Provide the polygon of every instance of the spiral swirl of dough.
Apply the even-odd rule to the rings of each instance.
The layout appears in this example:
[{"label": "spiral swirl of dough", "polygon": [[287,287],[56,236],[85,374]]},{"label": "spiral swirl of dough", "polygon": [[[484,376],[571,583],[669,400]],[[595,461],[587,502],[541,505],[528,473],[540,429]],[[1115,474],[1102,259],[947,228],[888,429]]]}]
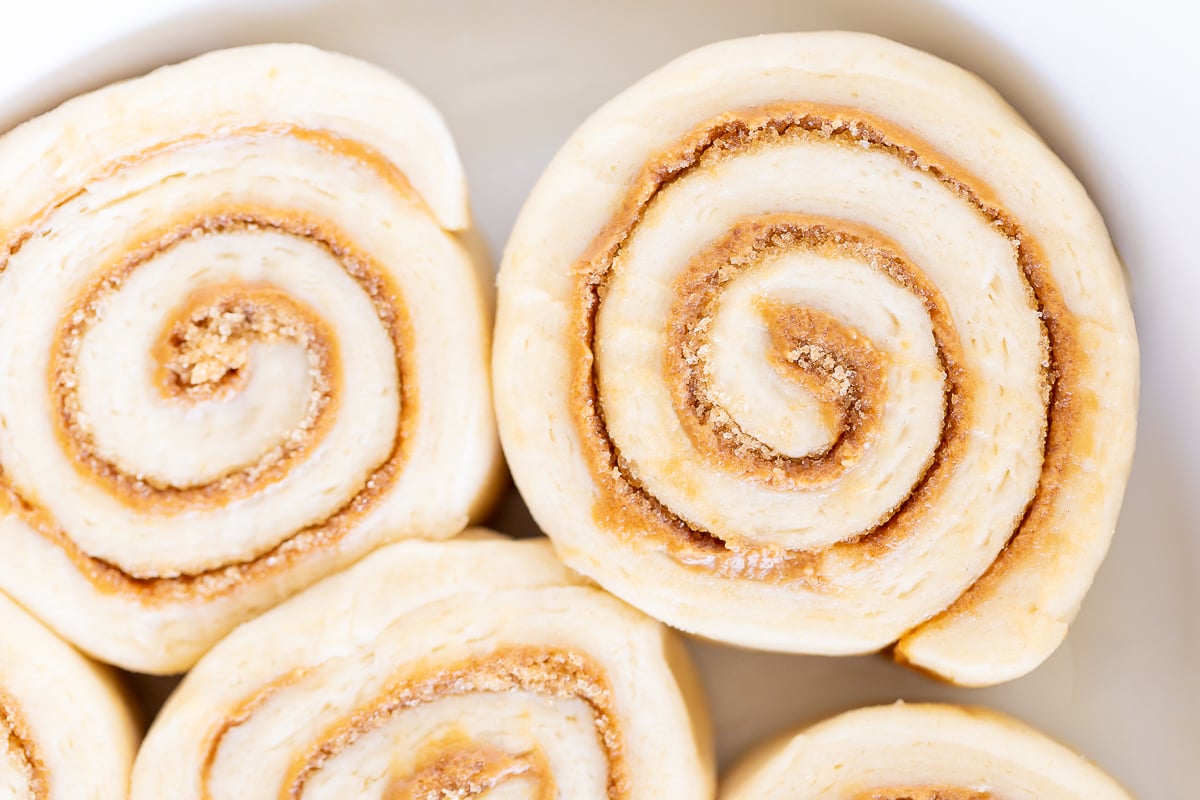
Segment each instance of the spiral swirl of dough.
[{"label": "spiral swirl of dough", "polygon": [[829,654],[868,652],[896,643],[897,657],[955,682],[988,685],[1032,670],[1061,642],[1111,538],[1132,451],[1137,382],[1136,338],[1118,264],[1100,217],[1075,179],[1003,101],[974,77],[931,56],[867,35],[822,33],[760,37],[704,47],[659,70],[602,108],[565,145],[528,200],[504,257],[494,361],[502,439],[521,493],[567,562],[624,599],[672,625],[712,638],[758,648]]}]

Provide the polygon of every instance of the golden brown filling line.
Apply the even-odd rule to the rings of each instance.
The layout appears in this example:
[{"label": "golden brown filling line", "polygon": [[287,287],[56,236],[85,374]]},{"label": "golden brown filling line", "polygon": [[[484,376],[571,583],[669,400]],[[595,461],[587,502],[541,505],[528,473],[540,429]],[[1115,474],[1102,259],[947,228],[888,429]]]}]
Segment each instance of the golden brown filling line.
[{"label": "golden brown filling line", "polygon": [[919,787],[891,787],[872,790],[856,795],[853,800],[997,800],[993,793],[950,786],[923,786]]},{"label": "golden brown filling line", "polygon": [[522,779],[535,784],[537,800],[554,800],[558,795],[552,772],[544,753],[536,748],[528,752],[511,755],[491,746],[474,742],[464,733],[456,733],[428,745],[418,757],[414,768],[393,778],[384,792],[382,800],[451,800],[478,796],[504,782],[513,779]]},{"label": "golden brown filling line", "polygon": [[[274,547],[247,560],[192,574],[134,575],[83,552],[42,507],[37,498],[21,496],[0,471],[0,513],[14,513],[68,555],[82,573],[101,591],[134,595],[144,603],[221,595],[244,583],[275,574],[341,539],[394,483],[401,469],[416,420],[415,341],[410,319],[396,286],[370,256],[357,250],[333,223],[296,211],[240,205],[215,208],[209,212],[175,221],[131,248],[125,258],[101,272],[88,294],[64,313],[51,358],[50,387],[58,411],[55,421],[59,440],[81,474],[99,483],[129,505],[163,511],[217,505],[253,492],[287,475],[287,468],[315,446],[331,420],[338,395],[336,337],[319,321],[294,304],[287,304],[248,289],[231,293],[222,300],[235,306],[260,305],[269,315],[308,316],[302,326],[318,367],[316,409],[312,425],[279,457],[200,487],[158,487],[97,457],[77,424],[73,358],[96,305],[107,291],[114,291],[135,268],[185,238],[256,227],[296,236],[326,249],[367,292],[393,343],[400,384],[401,415],[396,440],[387,458],[373,472],[360,491],[325,520],[302,529]],[[81,184],[80,188],[55,200],[31,219],[26,227],[11,233],[6,247],[0,249],[0,272],[55,211],[86,190],[88,184],[106,179],[155,156],[217,139],[295,138],[341,158],[351,159],[379,174],[392,189],[426,213],[432,213],[396,166],[371,147],[331,132],[288,125],[258,125],[230,131],[192,133],[106,164]],[[184,394],[198,400],[206,389]]]},{"label": "golden brown filling line", "polygon": [[201,763],[199,779],[203,800],[210,800],[209,784],[219,749],[226,734],[232,729],[244,724],[252,718],[253,714],[279,692],[296,684],[307,676],[311,670],[307,668],[299,668],[286,673],[272,681],[234,707],[219,726],[207,736],[204,758]]},{"label": "golden brown filling line", "polygon": [[0,690],[0,747],[5,747],[12,761],[24,776],[29,796],[34,800],[46,800],[49,796],[49,780],[48,771],[33,741],[28,725],[14,700]]},{"label": "golden brown filling line", "polygon": [[[1095,402],[1080,380],[1086,354],[1079,343],[1078,326],[1052,279],[1036,240],[1004,211],[989,188],[913,134],[860,110],[818,104],[786,103],[725,114],[696,128],[679,146],[646,164],[617,213],[576,265],[572,392],[576,427],[601,498],[592,509],[596,523],[624,538],[661,549],[681,563],[728,577],[797,582],[817,588],[829,583],[822,563],[827,557],[849,555],[869,558],[906,536],[933,510],[964,445],[976,377],[961,359],[957,336],[941,295],[894,245],[872,230],[841,220],[823,220],[797,215],[792,227],[780,226],[781,215],[746,221],[693,260],[678,285],[680,293],[667,332],[676,343],[664,366],[679,418],[700,450],[738,472],[746,472],[746,454],[707,422],[702,381],[678,362],[694,344],[695,321],[705,317],[735,260],[771,246],[834,247],[876,265],[921,298],[929,312],[947,382],[942,439],[926,470],[907,499],[870,530],[824,550],[800,551],[728,541],[688,523],[646,491],[637,479],[636,468],[622,456],[608,433],[597,381],[594,351],[598,309],[625,243],[661,190],[696,168],[749,150],[807,137],[888,154],[903,166],[932,176],[966,202],[1013,243],[1015,259],[1027,284],[1030,306],[1043,320],[1045,357],[1043,368],[1047,408],[1041,481],[1003,553],[950,611],[964,606],[970,595],[1001,574],[1017,554],[1034,547],[1050,533],[1055,494],[1074,464],[1072,443],[1092,435],[1084,410]],[[749,474],[778,482],[779,472],[801,474],[820,463],[774,459],[773,454],[751,451]],[[833,447],[842,446],[855,429],[849,424]],[[805,334],[793,329],[791,339]]]},{"label": "golden brown filling line", "polygon": [[[308,353],[312,386],[305,417],[282,445],[262,455],[258,461],[205,484],[167,485],[146,476],[129,474],[121,465],[100,455],[81,419],[76,368],[81,341],[92,324],[102,315],[106,297],[117,292],[131,273],[151,255],[100,275],[82,301],[70,310],[70,327],[51,350],[52,375],[49,393],[58,412],[56,434],[79,472],[135,507],[169,511],[219,506],[260,491],[285,477],[292,466],[303,460],[320,441],[332,423],[342,389],[336,336],[313,311],[297,303],[278,287],[234,284],[205,286],[192,293],[167,321],[166,328],[152,349],[158,362],[157,381],[162,394],[183,401],[196,402],[235,390],[244,380],[251,337],[266,341],[287,339],[304,345]],[[153,250],[155,256],[189,235],[185,234]],[[249,228],[252,222],[226,226],[221,232]]]},{"label": "golden brown filling line", "polygon": [[[630,788],[624,757],[623,735],[603,669],[587,655],[569,650],[533,646],[504,648],[483,656],[423,673],[407,673],[396,679],[376,698],[324,732],[293,763],[279,796],[283,800],[300,800],[306,785],[327,763],[363,737],[406,710],[450,696],[521,691],[550,698],[579,699],[591,709],[598,744],[606,756],[609,767],[607,796],[612,800],[627,798]],[[393,791],[411,791],[439,785],[450,796],[470,796],[463,787],[475,784],[484,787],[489,779],[493,785],[518,775],[536,781],[549,798],[554,796],[554,781],[541,753],[487,755],[476,743],[466,742],[459,748],[435,742],[413,772],[399,776],[391,785]],[[250,721],[256,711],[280,690],[298,684],[311,670],[297,669],[278,678],[241,703],[209,738],[200,781],[205,800],[212,798],[208,786],[220,747],[229,731]],[[393,798],[427,796],[420,794],[398,794]]]}]

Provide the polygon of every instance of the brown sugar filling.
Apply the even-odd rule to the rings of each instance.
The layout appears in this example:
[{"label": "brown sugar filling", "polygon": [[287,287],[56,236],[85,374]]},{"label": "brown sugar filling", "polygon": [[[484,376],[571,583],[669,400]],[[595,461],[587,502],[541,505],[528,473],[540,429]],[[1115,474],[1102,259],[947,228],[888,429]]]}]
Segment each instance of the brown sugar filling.
[{"label": "brown sugar filling", "polygon": [[[280,800],[300,800],[308,781],[331,760],[364,736],[406,710],[450,696],[520,691],[551,698],[578,699],[590,708],[598,744],[608,762],[607,797],[613,800],[629,797],[630,785],[625,759],[623,735],[613,705],[613,697],[601,667],[584,654],[567,650],[533,646],[505,648],[479,658],[439,668],[427,674],[407,675],[395,681],[376,698],[330,729],[294,762],[279,795]],[[401,776],[400,785],[423,776],[427,783],[437,777],[446,779],[438,787],[443,793],[392,795],[397,800],[401,797],[465,797],[473,779],[485,790],[484,779],[490,775],[496,782],[519,774],[535,780],[540,769],[549,769],[536,755],[479,759],[479,748],[473,745],[456,752],[439,751],[434,758],[417,769],[420,775]],[[249,713],[240,715],[211,739],[208,762],[210,766],[226,732],[247,719]],[[553,796],[553,782],[544,778],[538,785]],[[243,706],[251,711],[262,703],[254,697]],[[277,687],[269,687],[264,693],[273,693]]]},{"label": "brown sugar filling", "polygon": [[[1090,394],[1080,381],[1086,356],[1079,343],[1076,323],[1051,277],[1036,239],[1005,212],[989,188],[913,134],[860,110],[819,104],[784,103],[721,115],[697,128],[676,147],[645,165],[619,210],[574,268],[576,281],[571,389],[574,421],[600,497],[592,509],[596,524],[627,540],[664,551],[680,563],[728,577],[797,582],[815,587],[827,586],[823,562],[837,555],[868,558],[892,548],[935,509],[942,487],[954,469],[964,443],[976,378],[958,358],[949,313],[935,292],[924,299],[934,325],[947,337],[938,342],[947,388],[941,441],[924,473],[907,498],[874,527],[828,548],[806,551],[728,541],[679,517],[639,484],[635,468],[621,454],[608,433],[598,386],[594,353],[597,315],[608,283],[630,235],[660,192],[695,168],[755,148],[807,137],[888,154],[902,166],[936,178],[1011,241],[1016,262],[1027,285],[1030,307],[1042,317],[1046,411],[1042,474],[1037,490],[1014,529],[1006,549],[956,605],[1004,571],[1017,556],[1052,534],[1053,502],[1065,475],[1078,468],[1072,461],[1072,437],[1078,435]],[[677,389],[674,400],[685,428],[696,404]],[[842,221],[827,220],[818,223],[851,239],[864,233]],[[736,448],[725,439],[719,456],[727,461],[738,458]],[[711,430],[690,433],[697,441],[711,436]],[[675,310],[694,302],[681,294]]]},{"label": "brown sugar filling", "polygon": [[0,747],[6,749],[10,761],[24,777],[29,796],[34,800],[46,800],[49,796],[49,780],[48,771],[34,743],[28,726],[16,703],[0,690]]},{"label": "brown sugar filling", "polygon": [[543,752],[537,748],[518,754],[509,754],[489,745],[473,742],[466,734],[456,733],[428,744],[417,758],[415,767],[392,778],[383,795],[383,800],[443,800],[478,796],[508,780],[519,778],[533,783],[536,788],[535,800],[555,800],[558,795],[551,768]]},{"label": "brown sugar filling", "polygon": [[890,787],[871,790],[855,795],[854,800],[997,800],[994,794],[986,791],[978,791],[959,787],[947,786],[921,786],[919,787]]}]

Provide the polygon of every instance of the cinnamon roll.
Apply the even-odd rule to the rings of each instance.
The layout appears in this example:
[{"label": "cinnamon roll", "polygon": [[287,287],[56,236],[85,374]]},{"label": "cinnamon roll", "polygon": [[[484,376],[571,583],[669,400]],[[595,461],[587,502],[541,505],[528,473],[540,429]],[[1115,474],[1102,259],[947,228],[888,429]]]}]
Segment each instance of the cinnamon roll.
[{"label": "cinnamon roll", "polygon": [[239,628],[201,659],[166,705],[147,736],[134,769],[132,800],[264,797],[298,798],[371,797],[405,800],[491,795],[545,798],[708,798],[713,794],[713,769],[703,705],[685,651],[666,628],[574,576],[557,561],[545,540],[514,541],[470,534],[448,542],[407,541],[390,545]]},{"label": "cinnamon roll", "polygon": [[76,645],[104,660],[144,672],[182,671],[234,625],[386,542],[414,536],[442,538],[459,533],[493,493],[498,460],[487,365],[491,318],[478,264],[463,243],[471,224],[463,173],[449,132],[429,103],[401,81],[366,63],[303,46],[267,45],[217,52],[76,98],[0,139],[0,479],[0,585]]},{"label": "cinnamon roll", "polygon": [[1008,800],[1012,798],[1037,798],[1041,800],[1132,800],[1131,796],[1089,761],[1023,724],[992,711],[939,704],[895,705],[850,711],[764,747],[735,767],[722,786],[721,800],[802,800],[809,798],[856,800]]},{"label": "cinnamon roll", "polygon": [[125,800],[128,794],[130,770],[141,733],[112,672],[80,655],[4,595],[0,599],[0,797],[15,800]]},{"label": "cinnamon roll", "polygon": [[1008,105],[978,78],[931,56],[864,33],[811,33],[754,37],[704,47],[660,69],[597,111],[562,148],[526,202],[502,260],[494,360],[497,408],[506,455],[522,495],[566,562],[630,603],[686,632],[753,648],[821,654],[863,653],[894,645],[897,658],[956,683],[984,686],[1033,670],[1061,641],[1111,541],[1134,443],[1138,348],[1121,272],[1103,222],[1080,184]]}]

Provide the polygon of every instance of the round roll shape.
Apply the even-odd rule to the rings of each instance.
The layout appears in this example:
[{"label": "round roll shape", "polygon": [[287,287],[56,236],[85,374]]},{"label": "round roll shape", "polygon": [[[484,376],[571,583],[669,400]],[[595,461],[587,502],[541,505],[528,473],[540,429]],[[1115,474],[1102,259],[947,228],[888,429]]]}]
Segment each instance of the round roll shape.
[{"label": "round roll shape", "polygon": [[236,630],[201,659],[167,703],[148,734],[135,766],[131,800],[267,797],[295,798],[382,797],[390,800],[487,796],[551,798],[711,798],[714,779],[705,711],[686,653],[669,630],[574,576],[558,562],[545,540],[511,541],[480,531],[449,542],[408,541],[389,545]]},{"label": "round roll shape", "polygon": [[5,596],[0,594],[0,796],[9,800],[127,800],[130,772],[141,733],[112,672],[81,655]]},{"label": "round roll shape", "polygon": [[495,493],[500,452],[489,398],[490,299],[467,242],[471,227],[463,172],[447,127],[429,103],[397,78],[356,60],[298,45],[266,45],[217,52],[76,98],[0,139],[0,480],[0,586],[73,643],[103,660],[143,672],[180,672],[236,624],[386,542],[413,536],[443,538],[459,534]]},{"label": "round roll shape", "polygon": [[931,56],[864,33],[811,33],[755,37],[703,47],[657,71],[600,109],[575,133],[544,173],[521,214],[502,262],[493,368],[502,441],[520,491],[566,562],[632,604],[682,630],[755,649],[848,655],[894,646],[897,658],[957,683],[984,686],[1033,670],[1060,643],[1109,545],[1131,459],[1137,388],[1137,343],[1119,266],[1101,218],[1079,183],[1007,104],[975,77]]},{"label": "round roll shape", "polygon": [[1133,800],[1113,779],[1081,756],[1023,724],[990,710],[949,705],[899,703],[850,711],[765,746],[736,765],[723,783],[719,800],[796,800],[835,798],[842,800],[1015,800],[1020,797],[1041,800]]}]

